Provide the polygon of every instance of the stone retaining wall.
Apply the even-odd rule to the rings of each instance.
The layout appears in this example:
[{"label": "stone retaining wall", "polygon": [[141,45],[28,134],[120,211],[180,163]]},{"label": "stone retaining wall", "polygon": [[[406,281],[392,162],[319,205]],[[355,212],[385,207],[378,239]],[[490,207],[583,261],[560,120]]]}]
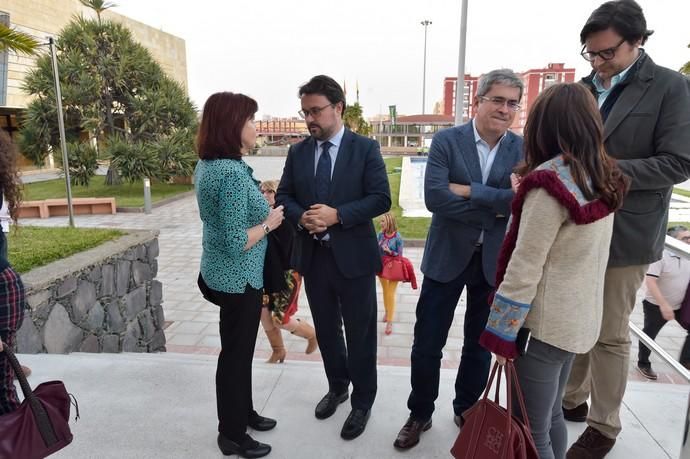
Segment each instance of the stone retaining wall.
[{"label": "stone retaining wall", "polygon": [[69,257],[31,271],[22,276],[26,288],[28,308],[22,326],[17,334],[17,351],[21,353],[69,353],[74,351],[114,353],[121,352],[148,352],[165,351],[164,314],[162,304],[162,285],[157,279],[158,231],[129,230],[126,235],[95,248]]}]

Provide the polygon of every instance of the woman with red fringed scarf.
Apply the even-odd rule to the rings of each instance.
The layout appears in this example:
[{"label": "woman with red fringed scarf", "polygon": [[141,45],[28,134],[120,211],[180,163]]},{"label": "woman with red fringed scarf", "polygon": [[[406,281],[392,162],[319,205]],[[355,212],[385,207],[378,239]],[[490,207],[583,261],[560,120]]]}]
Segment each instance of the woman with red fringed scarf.
[{"label": "woman with red fringed scarf", "polygon": [[[514,182],[516,194],[512,204],[512,219],[499,256],[495,294],[486,328],[479,342],[494,354],[500,363],[513,358],[525,400],[533,437],[541,459],[564,458],[567,446],[567,432],[561,408],[562,397],[575,354],[587,352],[597,341],[602,318],[604,274],[607,264],[615,210],[620,207],[627,185],[620,171],[604,150],[602,124],[596,101],[583,85],[574,83],[554,85],[543,92],[536,100],[525,126],[525,162],[517,171],[519,181]],[[528,348],[518,349],[516,339],[522,328],[521,337],[532,332]]]}]

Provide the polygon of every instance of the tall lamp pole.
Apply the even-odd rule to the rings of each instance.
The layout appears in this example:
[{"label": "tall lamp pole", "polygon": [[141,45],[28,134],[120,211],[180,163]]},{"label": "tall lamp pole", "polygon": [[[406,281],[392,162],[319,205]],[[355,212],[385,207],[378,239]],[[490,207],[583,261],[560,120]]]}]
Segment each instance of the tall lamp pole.
[{"label": "tall lamp pole", "polygon": [[459,48],[458,71],[456,86],[455,109],[455,126],[459,125],[463,123],[464,107],[464,94],[465,86],[464,82],[465,68],[465,55],[466,43],[467,21],[468,0],[462,0],[461,11],[461,22]]},{"label": "tall lamp pole", "polygon": [[420,24],[424,26],[424,46],[423,69],[423,77],[422,100],[422,114],[425,114],[425,99],[426,77],[426,65],[427,43],[427,30],[428,26],[432,24],[432,21],[428,20],[423,20]]},{"label": "tall lamp pole", "polygon": [[74,228],[74,222],[71,187],[70,179],[68,158],[66,144],[61,91],[59,79],[57,59],[54,39],[51,37],[49,41],[54,78],[58,119],[58,124],[63,161],[63,165],[65,176],[67,196],[67,203],[69,219],[69,226]]}]

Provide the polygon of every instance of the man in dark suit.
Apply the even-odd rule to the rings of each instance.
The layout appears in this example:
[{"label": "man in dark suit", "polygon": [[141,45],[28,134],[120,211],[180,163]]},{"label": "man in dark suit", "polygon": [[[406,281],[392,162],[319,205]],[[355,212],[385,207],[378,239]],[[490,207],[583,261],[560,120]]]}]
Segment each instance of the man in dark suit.
[{"label": "man in dark suit", "polygon": [[453,402],[456,424],[462,422],[461,414],[477,401],[487,382],[491,356],[479,343],[480,334],[484,330],[489,313],[488,297],[494,286],[497,256],[505,234],[513,192],[511,188],[511,173],[522,157],[522,138],[508,131],[518,110],[523,90],[522,80],[510,70],[502,69],[483,75],[480,79],[474,105],[477,114],[470,123],[441,131],[433,137],[425,173],[425,204],[433,214],[421,266],[424,276],[420,297],[417,304],[414,338],[411,356],[411,391],[408,401],[410,416],[393,444],[397,449],[409,449],[418,443],[421,432],[429,429],[438,391],[441,358],[456,307],[463,289],[467,287],[467,304],[464,323],[464,339],[460,364],[455,384],[455,398]]},{"label": "man in dark suit", "polygon": [[[649,264],[661,258],[665,239],[669,205],[673,184],[685,181],[690,173],[690,80],[672,70],[656,65],[641,47],[650,35],[642,9],[634,0],[618,0],[604,3],[592,13],[581,31],[582,56],[592,64],[593,72],[582,81],[597,98],[604,123],[604,139],[607,152],[618,160],[619,167],[631,180],[631,187],[620,210],[616,211],[608,265],[604,282],[604,307],[599,340],[589,353],[576,356],[563,400],[565,418],[572,421],[587,421],[588,427],[567,453],[568,459],[587,458],[603,458],[612,448],[621,429],[619,413],[627,381],[630,346],[628,322],[636,301],[636,294],[642,283]],[[591,392],[592,407],[588,410],[587,400]]]},{"label": "man in dark suit", "polygon": [[329,385],[329,391],[316,406],[315,414],[318,419],[329,418],[336,410],[337,406],[348,398],[349,382],[353,384],[351,404],[353,409],[342,427],[341,438],[354,439],[364,431],[377,390],[376,363],[377,338],[375,274],[381,270],[381,261],[372,219],[389,210],[391,205],[390,190],[384,163],[377,142],[353,133],[344,127],[342,116],[346,106],[343,90],[332,78],[320,74],[298,89],[302,108],[301,112],[312,136],[290,148],[277,194],[277,201],[284,206],[286,216],[298,229],[292,259],[295,269],[302,274]]}]

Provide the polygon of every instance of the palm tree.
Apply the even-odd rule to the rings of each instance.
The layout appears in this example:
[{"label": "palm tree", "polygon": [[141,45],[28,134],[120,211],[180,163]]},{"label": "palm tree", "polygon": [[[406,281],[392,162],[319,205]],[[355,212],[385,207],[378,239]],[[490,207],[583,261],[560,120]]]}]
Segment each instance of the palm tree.
[{"label": "palm tree", "polygon": [[11,50],[20,53],[31,55],[35,54],[39,45],[38,41],[29,35],[15,30],[5,25],[0,24],[0,52]]},{"label": "palm tree", "polygon": [[[690,75],[690,61],[689,61],[683,65],[679,71],[684,74],[686,75]],[[688,48],[690,48],[690,44],[688,44]]]},{"label": "palm tree", "polygon": [[81,4],[85,6],[92,9],[96,12],[99,24],[101,23],[101,13],[108,9],[118,6],[115,3],[102,0],[80,0]]}]

